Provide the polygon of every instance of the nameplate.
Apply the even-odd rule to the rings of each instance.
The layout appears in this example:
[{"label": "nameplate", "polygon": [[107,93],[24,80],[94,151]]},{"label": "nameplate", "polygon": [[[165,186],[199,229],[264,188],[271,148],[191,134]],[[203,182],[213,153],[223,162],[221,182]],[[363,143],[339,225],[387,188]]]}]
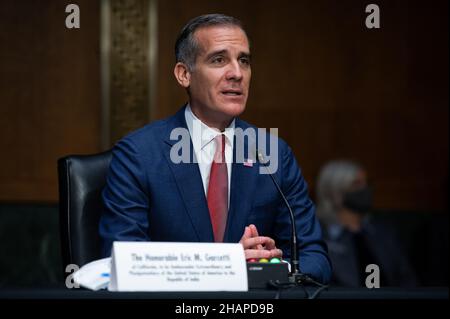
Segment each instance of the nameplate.
[{"label": "nameplate", "polygon": [[248,291],[247,271],[244,251],[241,244],[218,243],[185,243],[163,242],[114,242],[111,259],[111,275],[108,290],[113,291]]}]

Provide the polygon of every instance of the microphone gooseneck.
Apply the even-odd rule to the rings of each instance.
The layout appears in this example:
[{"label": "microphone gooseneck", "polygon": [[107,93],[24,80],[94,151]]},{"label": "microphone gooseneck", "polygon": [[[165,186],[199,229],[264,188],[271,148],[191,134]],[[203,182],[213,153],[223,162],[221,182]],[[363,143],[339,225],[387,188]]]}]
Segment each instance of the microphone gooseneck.
[{"label": "microphone gooseneck", "polygon": [[279,288],[288,288],[293,286],[297,286],[305,284],[310,284],[320,287],[311,295],[307,292],[306,292],[309,299],[313,299],[317,297],[321,291],[328,288],[328,285],[323,284],[317,281],[305,274],[300,271],[299,262],[297,239],[297,234],[295,221],[295,217],[293,213],[292,209],[281,188],[273,175],[268,169],[266,165],[268,162],[259,150],[256,150],[257,159],[260,164],[266,169],[267,173],[271,178],[278,192],[282,198],[285,204],[288,209],[291,222],[291,243],[290,241],[291,248],[291,270],[289,276],[289,283],[272,283],[274,287]]},{"label": "microphone gooseneck", "polygon": [[285,204],[288,209],[291,223],[291,239],[290,243],[291,255],[291,269],[290,273],[291,279],[301,274],[299,267],[299,260],[297,246],[297,234],[295,222],[295,218],[290,205],[285,196],[278,183],[274,177],[272,173],[269,172],[266,166],[267,162],[261,152],[257,151],[257,156],[258,160],[266,170],[268,174],[271,178],[276,187],[278,192],[282,198]]}]

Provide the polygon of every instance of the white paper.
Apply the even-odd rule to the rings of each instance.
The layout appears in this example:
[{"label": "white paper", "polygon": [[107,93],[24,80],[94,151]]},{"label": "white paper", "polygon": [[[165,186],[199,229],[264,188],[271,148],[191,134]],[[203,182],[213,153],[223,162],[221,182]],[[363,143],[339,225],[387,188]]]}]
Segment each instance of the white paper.
[{"label": "white paper", "polygon": [[78,284],[83,287],[93,290],[98,290],[104,288],[109,284],[110,278],[111,258],[106,258],[94,261],[83,266],[77,271],[73,275],[74,282]]},{"label": "white paper", "polygon": [[157,242],[114,242],[112,251],[111,270],[111,280],[107,289],[114,291],[248,291],[247,271],[244,251],[241,244],[218,243],[191,243]]}]

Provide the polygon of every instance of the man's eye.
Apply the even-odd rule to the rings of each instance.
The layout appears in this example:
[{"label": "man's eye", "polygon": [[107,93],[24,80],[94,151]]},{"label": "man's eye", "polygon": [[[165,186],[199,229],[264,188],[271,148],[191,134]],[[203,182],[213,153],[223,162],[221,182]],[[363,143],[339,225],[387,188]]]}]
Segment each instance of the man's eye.
[{"label": "man's eye", "polygon": [[250,59],[248,58],[240,58],[240,62],[243,64],[248,65],[250,65]]},{"label": "man's eye", "polygon": [[217,63],[215,64],[219,63],[223,63],[224,62],[224,58],[219,56],[220,57],[216,57],[212,59],[212,63]]}]

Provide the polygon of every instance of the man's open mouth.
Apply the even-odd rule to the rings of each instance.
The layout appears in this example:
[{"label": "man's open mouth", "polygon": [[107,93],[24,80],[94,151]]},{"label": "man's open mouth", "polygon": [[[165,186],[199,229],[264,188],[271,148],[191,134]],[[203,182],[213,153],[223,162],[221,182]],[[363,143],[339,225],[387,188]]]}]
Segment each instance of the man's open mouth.
[{"label": "man's open mouth", "polygon": [[242,95],[242,91],[238,90],[224,90],[226,91],[222,91],[221,93],[228,96],[238,96]]}]

